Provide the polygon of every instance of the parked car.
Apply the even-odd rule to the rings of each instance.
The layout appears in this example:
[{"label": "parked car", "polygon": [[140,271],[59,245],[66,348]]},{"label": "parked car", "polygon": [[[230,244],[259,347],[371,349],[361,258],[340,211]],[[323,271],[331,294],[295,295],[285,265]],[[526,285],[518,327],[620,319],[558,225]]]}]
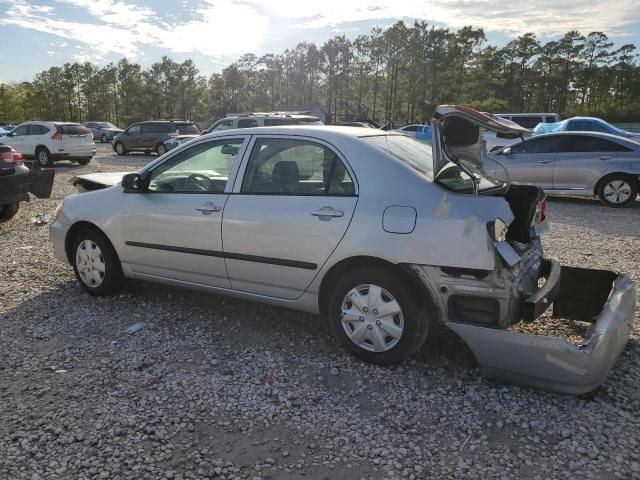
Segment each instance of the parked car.
[{"label": "parked car", "polygon": [[216,131],[220,131],[239,128],[247,128],[267,126],[296,125],[323,125],[322,121],[317,117],[309,115],[297,114],[263,113],[253,113],[241,115],[226,117],[217,121],[208,128],[203,130],[202,134],[211,133]]},{"label": "parked car", "polygon": [[87,122],[83,124],[92,131],[93,137],[95,141],[99,141],[103,143],[107,143],[112,141],[115,136],[123,132],[123,130],[117,127],[113,124],[109,122]]},{"label": "parked car", "polygon": [[193,134],[198,135],[200,132],[197,127],[193,122],[172,120],[170,121],[149,121],[132,124],[123,132],[114,137],[112,143],[114,151],[119,155],[124,155],[131,151],[142,151],[149,155],[154,150],[158,155],[162,155],[167,151],[164,142],[171,137],[176,135]]},{"label": "parked car", "polygon": [[16,127],[15,126],[9,123],[5,122],[0,122],[0,128],[4,129],[5,131],[9,131]]},{"label": "parked car", "polygon": [[24,165],[22,155],[10,146],[6,145],[0,145],[0,223],[7,222],[18,213],[20,202],[29,201],[29,192],[40,198],[49,198],[53,186],[54,173],[53,169],[40,169],[39,164],[35,163],[31,170]]},{"label": "parked car", "polygon": [[489,155],[506,167],[510,181],[536,184],[545,190],[549,195],[566,195],[596,197],[605,205],[611,207],[623,207],[634,203],[638,194],[640,178],[640,144],[630,139],[603,133],[589,132],[561,132],[538,135],[515,143]]},{"label": "parked car", "polygon": [[332,125],[335,126],[350,126],[354,127],[373,128],[377,128],[367,122],[357,121],[339,121],[337,122],[333,122]]},{"label": "parked car", "polygon": [[0,137],[6,136],[11,130],[12,129],[6,129],[2,127],[0,127]]},{"label": "parked car", "polygon": [[[283,126],[216,132],[184,144],[115,184],[113,175],[105,175],[104,188],[64,198],[49,231],[56,257],[72,264],[80,285],[91,295],[106,295],[121,289],[125,278],[148,280],[259,301],[324,315],[341,345],[360,358],[378,364],[391,364],[412,356],[441,324],[453,330],[470,346],[487,377],[569,393],[589,391],[601,383],[627,342],[634,318],[635,296],[633,281],[614,272],[561,266],[557,261],[544,258],[538,231],[546,215],[544,191],[532,185],[510,185],[484,176],[480,127],[518,133],[519,129],[463,106],[442,106],[435,112],[432,147],[403,135],[369,128]],[[555,316],[596,323],[582,346],[559,339],[504,330],[520,320],[533,321],[553,303]],[[94,174],[92,182],[99,188],[101,174]]]},{"label": "parked car", "polygon": [[534,130],[534,134],[550,133],[566,131],[584,131],[605,133],[633,139],[637,141],[640,140],[640,134],[627,131],[616,127],[601,119],[592,117],[573,117],[557,123],[542,123],[536,126]]},{"label": "parked car", "polygon": [[184,143],[195,138],[199,137],[199,135],[178,135],[171,137],[164,142],[165,147],[167,151],[171,150]]},{"label": "parked car", "polygon": [[431,142],[432,136],[432,129],[431,125],[427,124],[412,124],[400,128],[393,131],[415,138],[420,141]]},{"label": "parked car", "polygon": [[88,164],[96,152],[96,147],[89,129],[81,124],[68,122],[55,122],[31,121],[20,124],[8,134],[0,139],[0,143],[11,146],[26,158],[35,158],[42,167],[51,167],[55,161],[66,159],[76,161],[82,165]]},{"label": "parked car", "polygon": [[[555,113],[505,113],[501,114],[495,114],[495,116],[511,121],[529,130],[524,136],[529,136],[533,134],[532,129],[539,124],[549,124],[560,121],[560,116]],[[486,131],[484,137],[486,144],[486,150],[489,152],[503,148],[515,142],[520,137],[509,133],[505,133]]]}]

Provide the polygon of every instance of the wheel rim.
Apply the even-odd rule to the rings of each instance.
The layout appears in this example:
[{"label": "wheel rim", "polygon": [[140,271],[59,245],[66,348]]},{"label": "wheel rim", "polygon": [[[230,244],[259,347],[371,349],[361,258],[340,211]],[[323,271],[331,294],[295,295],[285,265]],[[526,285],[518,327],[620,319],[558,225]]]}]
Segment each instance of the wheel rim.
[{"label": "wheel rim", "polygon": [[122,154],[124,152],[124,148],[123,148],[122,144],[118,143],[116,146],[116,149],[117,153]]},{"label": "wheel rim", "polygon": [[604,192],[604,197],[611,203],[616,204],[620,204],[626,202],[631,196],[631,187],[629,183],[623,180],[612,180],[605,185]]},{"label": "wheel rim", "polygon": [[374,284],[363,284],[352,289],[344,297],[341,307],[341,320],[342,326],[348,338],[356,345],[365,350],[373,352],[384,352],[393,348],[398,342],[402,336],[404,328],[404,319],[402,310],[396,299],[386,289]]},{"label": "wheel rim", "polygon": [[48,162],[48,155],[46,151],[42,150],[41,150],[38,155],[38,159],[41,164],[46,166]]},{"label": "wheel rim", "polygon": [[96,243],[90,240],[84,240],[77,246],[76,257],[76,267],[80,277],[85,285],[95,288],[100,286],[104,280],[106,269],[103,255],[100,249]]},{"label": "wheel rim", "polygon": [[104,134],[101,139],[102,143],[107,143],[108,140],[106,136]]},{"label": "wheel rim", "polygon": [[161,156],[162,155],[167,152],[166,151],[166,150],[164,146],[159,146],[157,150],[159,155]]}]

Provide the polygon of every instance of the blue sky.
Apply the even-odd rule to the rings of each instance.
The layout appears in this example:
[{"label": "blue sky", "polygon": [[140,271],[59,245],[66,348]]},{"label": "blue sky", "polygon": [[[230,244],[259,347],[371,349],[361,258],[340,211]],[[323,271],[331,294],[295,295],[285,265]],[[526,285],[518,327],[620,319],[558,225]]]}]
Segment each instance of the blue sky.
[{"label": "blue sky", "polygon": [[191,57],[204,75],[219,71],[244,53],[278,53],[305,40],[320,44],[332,36],[344,34],[351,38],[370,31],[375,25],[385,28],[400,19],[410,23],[417,19],[454,29],[467,25],[484,28],[490,43],[502,45],[521,33],[535,32],[542,41],[552,39],[573,28],[582,32],[603,31],[618,45],[633,43],[640,47],[640,0],[617,0],[613,2],[598,0],[537,0],[525,2],[508,0],[202,0],[0,0],[0,57],[3,61],[0,81],[21,81],[31,79],[35,73],[52,66],[75,61],[90,61],[100,65],[126,57],[146,67],[166,54],[178,62]]}]

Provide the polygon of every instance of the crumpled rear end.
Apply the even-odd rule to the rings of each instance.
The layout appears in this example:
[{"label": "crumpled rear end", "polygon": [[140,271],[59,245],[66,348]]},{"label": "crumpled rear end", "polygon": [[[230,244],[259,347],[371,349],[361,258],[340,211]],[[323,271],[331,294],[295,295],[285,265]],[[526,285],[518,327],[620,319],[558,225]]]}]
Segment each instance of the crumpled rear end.
[{"label": "crumpled rear end", "polygon": [[541,388],[564,394],[581,394],[591,391],[603,382],[624,348],[632,329],[636,302],[635,285],[628,277],[609,271],[562,266],[559,290],[553,302],[553,317],[569,320],[590,321],[592,325],[583,342],[577,345],[562,337],[540,336],[453,322],[448,322],[447,326],[457,333],[472,349],[485,377],[510,383]]}]

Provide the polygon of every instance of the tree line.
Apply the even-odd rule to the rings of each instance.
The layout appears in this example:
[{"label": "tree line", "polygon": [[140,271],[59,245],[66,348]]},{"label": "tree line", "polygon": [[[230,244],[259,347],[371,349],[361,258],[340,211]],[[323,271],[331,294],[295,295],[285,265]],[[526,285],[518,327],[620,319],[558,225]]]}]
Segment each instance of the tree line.
[{"label": "tree line", "polygon": [[616,48],[603,32],[592,32],[586,36],[571,30],[559,39],[543,43],[532,33],[522,35],[501,47],[488,44],[483,30],[467,27],[454,31],[419,22],[410,25],[399,21],[384,31],[376,26],[370,33],[351,40],[342,35],[331,38],[321,46],[304,42],[279,54],[246,54],[220,72],[205,77],[191,60],[178,63],[167,57],[145,69],[125,58],[102,67],[89,63],[69,63],[40,72],[29,82],[0,85],[0,120],[17,122],[30,119],[72,121],[104,120],[123,127],[140,120],[176,118],[195,121],[203,128],[229,112],[278,110],[288,105],[319,104],[327,110],[335,121],[367,119],[397,125],[428,120],[438,104],[463,103],[490,112],[554,112],[563,115],[595,115],[614,121],[638,121],[640,105],[640,70],[635,44],[626,44]]}]

